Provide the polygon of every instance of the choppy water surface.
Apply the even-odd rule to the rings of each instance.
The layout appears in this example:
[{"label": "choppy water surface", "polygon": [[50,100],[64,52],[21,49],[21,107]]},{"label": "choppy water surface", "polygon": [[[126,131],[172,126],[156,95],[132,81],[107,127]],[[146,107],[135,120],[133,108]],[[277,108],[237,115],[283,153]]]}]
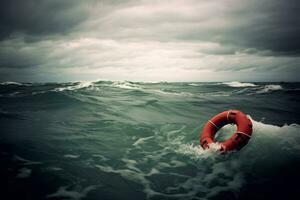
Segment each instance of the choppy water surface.
[{"label": "choppy water surface", "polygon": [[[131,199],[163,199],[262,199],[291,198],[299,193],[297,186],[300,175],[299,169],[300,163],[300,83],[242,83],[238,82],[222,83],[142,83],[99,81],[97,82],[53,83],[42,84],[6,82],[0,84],[0,106],[1,194],[9,199]],[[239,152],[223,155],[219,155],[214,148],[204,151],[199,145],[199,134],[207,120],[216,114],[229,109],[238,109],[248,114],[252,119],[254,126],[253,136],[248,145]],[[223,140],[229,137],[236,127],[229,125],[221,130],[217,140]]]}]

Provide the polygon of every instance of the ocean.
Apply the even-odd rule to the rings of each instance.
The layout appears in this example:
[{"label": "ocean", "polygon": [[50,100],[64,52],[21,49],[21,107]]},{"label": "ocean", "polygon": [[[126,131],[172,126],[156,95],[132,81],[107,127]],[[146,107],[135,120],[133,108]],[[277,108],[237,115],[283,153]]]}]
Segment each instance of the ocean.
[{"label": "ocean", "polygon": [[[152,200],[241,199],[296,199],[300,194],[299,186],[300,170],[300,83],[245,83],[239,82],[177,83],[159,82],[149,83],[122,81],[105,81],[85,82],[63,83],[26,83],[6,82],[0,83],[0,149],[1,199],[34,199],[141,200],[147,199]],[[216,114],[229,109],[237,109],[247,114],[253,122],[253,134],[248,144],[238,152],[221,154],[214,148],[203,150],[199,144],[199,135],[205,123]],[[220,141],[228,139],[235,130],[235,125],[228,125],[219,130],[216,140]]]}]

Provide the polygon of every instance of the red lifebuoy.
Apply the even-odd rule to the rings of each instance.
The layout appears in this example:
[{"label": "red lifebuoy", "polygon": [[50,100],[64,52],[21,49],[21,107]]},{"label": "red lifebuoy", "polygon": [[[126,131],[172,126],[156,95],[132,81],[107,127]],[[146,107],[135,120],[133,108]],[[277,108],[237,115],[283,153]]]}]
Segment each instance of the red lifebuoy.
[{"label": "red lifebuoy", "polygon": [[237,129],[236,131],[230,139],[220,143],[221,147],[220,151],[225,152],[236,150],[239,150],[246,145],[251,137],[252,133],[252,123],[250,119],[243,113],[241,111],[235,110],[229,110],[218,114],[208,121],[204,127],[200,138],[200,142],[201,146],[205,149],[209,148],[209,144],[214,143],[214,138],[217,131],[225,125],[228,124],[233,123],[237,125]]}]

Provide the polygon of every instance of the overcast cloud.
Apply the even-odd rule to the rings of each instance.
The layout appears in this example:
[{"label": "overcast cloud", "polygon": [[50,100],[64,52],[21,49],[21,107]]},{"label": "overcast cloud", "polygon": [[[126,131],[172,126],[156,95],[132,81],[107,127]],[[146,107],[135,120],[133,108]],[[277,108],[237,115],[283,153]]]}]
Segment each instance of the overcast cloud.
[{"label": "overcast cloud", "polygon": [[0,81],[65,81],[107,79],[112,80],[155,81],[300,81],[300,17],[298,13],[300,9],[300,4],[298,0],[162,0],[129,0],[125,1],[117,0],[88,0],[84,1],[76,0],[2,0],[0,7]]}]

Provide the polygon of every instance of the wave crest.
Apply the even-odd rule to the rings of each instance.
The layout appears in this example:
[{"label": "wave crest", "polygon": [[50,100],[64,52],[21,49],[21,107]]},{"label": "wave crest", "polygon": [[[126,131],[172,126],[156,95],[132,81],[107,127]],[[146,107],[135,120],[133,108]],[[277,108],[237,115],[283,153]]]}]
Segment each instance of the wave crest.
[{"label": "wave crest", "polygon": [[116,81],[112,83],[111,86],[123,89],[139,90],[142,89],[140,86],[131,82],[125,81]]},{"label": "wave crest", "polygon": [[75,85],[72,85],[64,87],[59,87],[54,89],[54,91],[58,91],[59,92],[67,90],[70,91],[77,90],[85,88],[88,88],[94,85],[94,82],[84,81],[79,82],[75,83]]},{"label": "wave crest", "polygon": [[0,85],[10,85],[25,86],[29,86],[31,85],[27,83],[23,83],[8,81],[4,82],[1,82]]},{"label": "wave crest", "polygon": [[258,94],[269,93],[275,91],[283,90],[283,87],[280,85],[276,85],[273,84],[269,85],[265,85],[263,89],[259,91],[257,91]]},{"label": "wave crest", "polygon": [[252,83],[248,83],[244,82],[232,81],[234,82],[226,82],[222,83],[222,84],[232,87],[254,87],[259,86]]}]

